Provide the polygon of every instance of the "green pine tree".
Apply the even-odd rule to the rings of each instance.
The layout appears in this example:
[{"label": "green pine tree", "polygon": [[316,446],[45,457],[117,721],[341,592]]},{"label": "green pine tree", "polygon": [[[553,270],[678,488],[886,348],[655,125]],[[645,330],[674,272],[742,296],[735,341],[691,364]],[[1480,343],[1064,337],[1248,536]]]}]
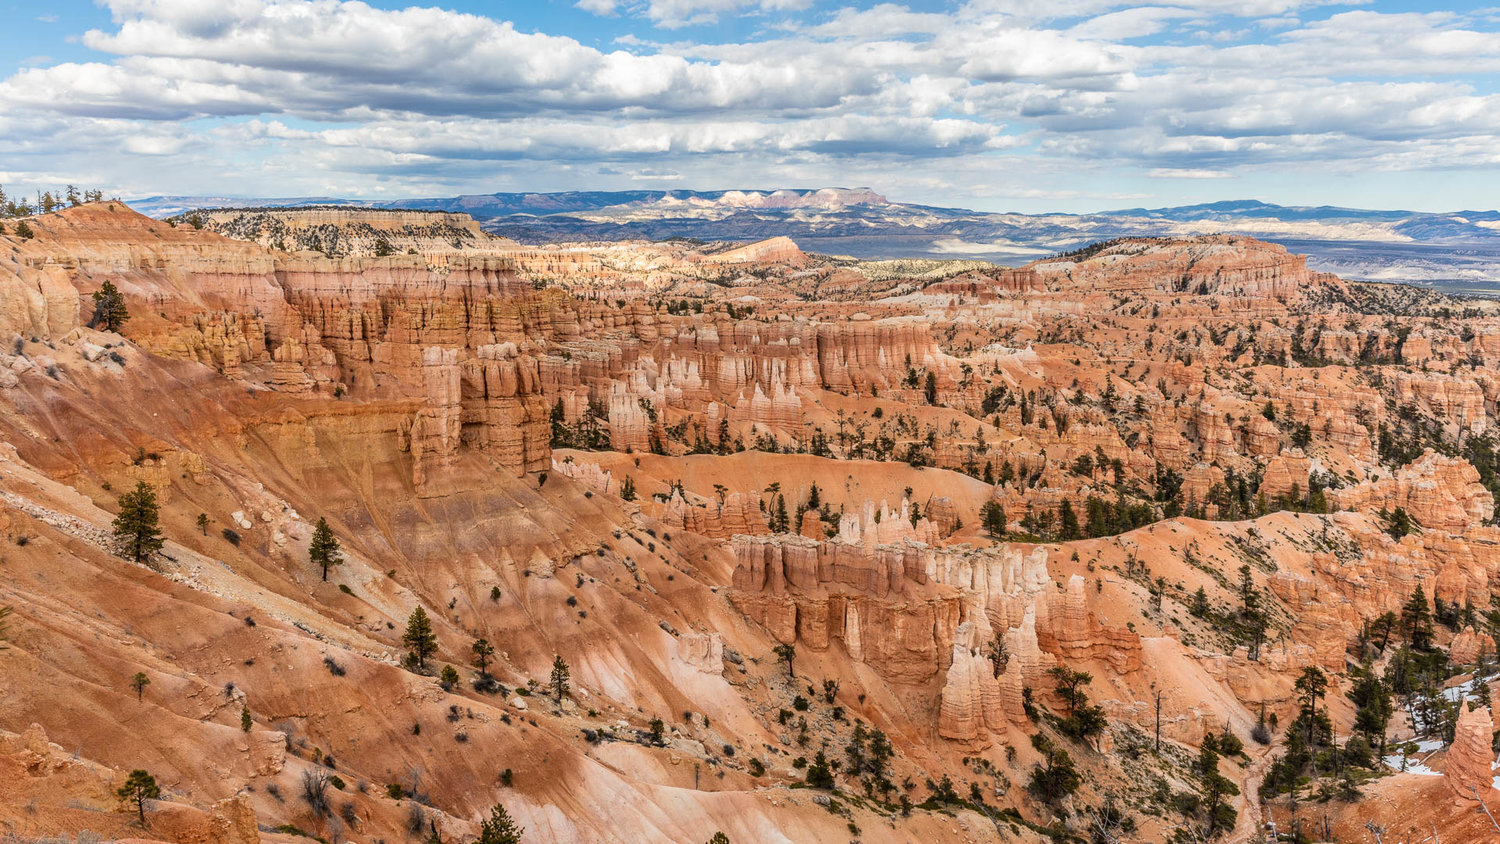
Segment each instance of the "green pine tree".
[{"label": "green pine tree", "polygon": [[111,281],[106,280],[93,295],[95,309],[92,324],[108,331],[117,331],[130,317],[122,294]]},{"label": "green pine tree", "polygon": [[343,560],[340,549],[340,545],[327,523],[326,519],[321,516],[314,530],[309,549],[310,560],[313,564],[322,566],[322,580],[326,582],[329,568],[342,564]]},{"label": "green pine tree", "polygon": [[161,791],[153,776],[144,770],[136,769],[128,777],[126,781],[116,792],[117,797],[128,806],[132,806],[137,810],[142,827],[146,826],[145,808],[147,801],[160,798]]},{"label": "green pine tree", "polygon": [[1064,497],[1059,506],[1059,530],[1060,538],[1065,541],[1081,539],[1082,533],[1077,516],[1070,501]]},{"label": "green pine tree", "polygon": [[159,529],[159,510],[155,490],[145,481],[139,481],[134,489],[121,495],[119,499],[119,512],[113,522],[114,537],[119,545],[122,555],[138,563],[143,563],[164,546],[164,540]]},{"label": "green pine tree", "polygon": [[490,818],[482,823],[480,834],[475,844],[520,844],[525,830],[514,822],[503,805],[497,804],[492,809]]},{"label": "green pine tree", "polygon": [[568,666],[561,656],[557,655],[554,660],[551,673],[550,680],[557,702],[560,704],[562,697],[568,693],[569,689],[570,671]]},{"label": "green pine tree", "polygon": [[474,664],[478,669],[481,677],[488,677],[487,666],[495,651],[494,647],[484,638],[479,638],[472,643],[471,648],[474,655]]},{"label": "green pine tree", "polygon": [[132,678],[130,685],[133,690],[135,690],[138,696],[138,702],[142,700],[145,687],[152,682],[144,672],[137,672]]},{"label": "green pine tree", "polygon": [[1402,625],[1407,630],[1413,649],[1426,652],[1429,648],[1432,636],[1432,613],[1420,583],[1401,611]]},{"label": "green pine tree", "polygon": [[429,618],[421,606],[418,606],[409,617],[402,641],[409,651],[410,660],[420,669],[425,669],[426,659],[437,652],[438,642]]}]

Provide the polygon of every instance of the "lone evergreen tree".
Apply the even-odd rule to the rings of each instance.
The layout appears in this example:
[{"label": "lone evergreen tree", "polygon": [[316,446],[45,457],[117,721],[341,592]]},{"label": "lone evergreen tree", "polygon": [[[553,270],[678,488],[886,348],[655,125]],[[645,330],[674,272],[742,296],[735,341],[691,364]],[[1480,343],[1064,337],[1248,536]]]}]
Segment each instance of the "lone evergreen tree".
[{"label": "lone evergreen tree", "polygon": [[161,794],[160,789],[153,776],[145,770],[137,769],[131,772],[126,781],[116,792],[117,797],[127,805],[132,805],[137,810],[142,827],[146,827],[145,807],[148,800],[158,799]]},{"label": "lone evergreen tree", "polygon": [[120,510],[113,522],[114,537],[119,544],[123,555],[138,563],[142,563],[164,546],[164,540],[159,530],[159,511],[156,496],[152,487],[144,481],[139,481],[134,489],[121,495],[119,499]]},{"label": "lone evergreen tree", "polygon": [[95,309],[92,324],[109,331],[117,331],[130,317],[123,296],[115,285],[107,279],[93,295]]},{"label": "lone evergreen tree", "polygon": [[476,844],[520,844],[525,830],[514,822],[503,805],[497,804],[492,808],[490,818],[483,822]]},{"label": "lone evergreen tree", "polygon": [[731,844],[729,838],[721,831],[716,831],[707,844]]},{"label": "lone evergreen tree", "polygon": [[789,678],[794,676],[793,669],[793,663],[795,656],[795,649],[793,645],[789,644],[780,644],[773,648],[773,653],[779,661],[785,662],[787,669],[787,673]]},{"label": "lone evergreen tree", "polygon": [[149,685],[151,681],[147,675],[142,672],[137,672],[132,678],[130,685],[137,693],[139,703],[143,698],[143,692],[145,687]]},{"label": "lone evergreen tree", "polygon": [[1402,609],[1402,623],[1408,632],[1413,650],[1426,652],[1429,648],[1432,634],[1432,613],[1420,583]]},{"label": "lone evergreen tree", "polygon": [[206,535],[206,529],[210,521],[208,515],[205,513],[200,513],[197,518],[196,522],[205,537]]},{"label": "lone evergreen tree", "polygon": [[320,517],[313,533],[309,549],[309,554],[311,563],[322,566],[322,580],[326,583],[329,568],[342,564],[343,560],[340,549],[340,545],[327,523],[326,518]]},{"label": "lone evergreen tree", "polygon": [[557,701],[560,705],[562,697],[569,692],[570,669],[561,656],[557,655],[554,659],[550,679],[550,683]]},{"label": "lone evergreen tree", "polygon": [[994,538],[998,538],[1006,533],[1006,516],[1003,508],[998,501],[989,500],[981,508],[981,522],[986,533]]},{"label": "lone evergreen tree", "polygon": [[425,660],[437,652],[438,643],[429,618],[421,606],[418,606],[409,617],[407,626],[402,638],[403,644],[408,648],[410,660],[420,669],[425,669]]},{"label": "lone evergreen tree", "polygon": [[494,647],[483,637],[475,640],[471,646],[474,657],[474,663],[482,677],[488,677],[487,666],[495,651]]}]

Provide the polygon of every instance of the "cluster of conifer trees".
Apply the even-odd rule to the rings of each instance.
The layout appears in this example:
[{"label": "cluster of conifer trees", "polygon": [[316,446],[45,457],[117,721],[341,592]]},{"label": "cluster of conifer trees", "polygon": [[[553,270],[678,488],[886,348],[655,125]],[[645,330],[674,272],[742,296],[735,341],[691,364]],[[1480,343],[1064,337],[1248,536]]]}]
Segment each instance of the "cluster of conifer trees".
[{"label": "cluster of conifer trees", "polygon": [[77,186],[67,185],[56,193],[49,191],[38,191],[33,202],[25,196],[15,197],[8,195],[0,185],[0,216],[11,218],[24,217],[49,213],[67,207],[77,206],[89,202],[98,202],[104,199],[102,190],[94,189],[80,190]]}]

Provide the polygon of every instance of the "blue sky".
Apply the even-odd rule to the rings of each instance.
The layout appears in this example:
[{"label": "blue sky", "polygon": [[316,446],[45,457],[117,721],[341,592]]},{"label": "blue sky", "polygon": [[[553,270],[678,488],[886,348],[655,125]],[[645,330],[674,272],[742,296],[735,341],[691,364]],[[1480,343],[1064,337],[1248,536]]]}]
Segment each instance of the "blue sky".
[{"label": "blue sky", "polygon": [[1495,207],[1500,171],[1500,8],[1483,4],[1298,0],[1165,0],[1145,6],[1104,0],[969,0],[884,3],[813,0],[543,0],[433,5],[333,0],[110,0],[40,4],[0,1],[0,182],[15,191],[73,182],[129,197],[162,193],[394,197],[511,191],[869,186],[896,200],[1004,211],[1081,211],[1247,198],[1283,203],[1442,210]]}]

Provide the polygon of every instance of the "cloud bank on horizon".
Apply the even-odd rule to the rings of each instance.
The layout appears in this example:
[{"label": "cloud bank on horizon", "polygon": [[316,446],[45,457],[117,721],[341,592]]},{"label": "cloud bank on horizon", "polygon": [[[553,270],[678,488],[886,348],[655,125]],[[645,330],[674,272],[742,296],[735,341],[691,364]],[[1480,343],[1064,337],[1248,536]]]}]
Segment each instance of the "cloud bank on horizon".
[{"label": "cloud bank on horizon", "polygon": [[452,2],[443,8],[345,0],[65,0],[40,19],[21,16],[0,43],[10,63],[0,84],[0,183],[23,186],[77,182],[128,195],[187,193],[390,197],[523,190],[870,185],[902,200],[995,209],[1069,210],[1253,196],[1273,201],[1441,209],[1494,206],[1500,161],[1500,8],[1413,10],[1400,3],[1323,0],[1165,0],[1147,7],[1108,0],[975,0],[900,4],[817,0],[588,0],[516,3]]}]

